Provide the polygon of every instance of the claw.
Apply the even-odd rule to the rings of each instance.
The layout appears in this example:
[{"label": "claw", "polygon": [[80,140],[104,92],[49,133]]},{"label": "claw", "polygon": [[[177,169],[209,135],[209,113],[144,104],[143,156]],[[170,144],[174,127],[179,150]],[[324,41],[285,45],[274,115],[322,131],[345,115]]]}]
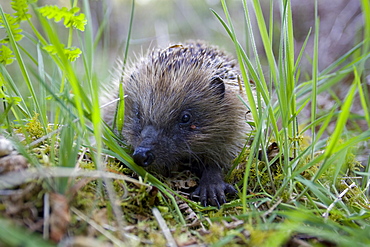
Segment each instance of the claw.
[{"label": "claw", "polygon": [[235,195],[237,192],[235,188],[231,185],[223,181],[221,169],[217,166],[208,166],[208,168],[201,171],[201,177],[199,183],[199,185],[191,195],[191,197],[195,196],[195,195],[199,197],[199,200],[203,206],[212,205],[210,206],[215,206],[219,208],[222,204],[226,203],[226,194]]},{"label": "claw", "polygon": [[191,199],[194,196],[198,196],[202,206],[215,206],[219,208],[222,204],[226,203],[226,195],[224,194],[230,194],[235,195],[237,191],[236,191],[234,187],[229,184],[226,183],[221,180],[216,183],[201,183],[191,195]]}]

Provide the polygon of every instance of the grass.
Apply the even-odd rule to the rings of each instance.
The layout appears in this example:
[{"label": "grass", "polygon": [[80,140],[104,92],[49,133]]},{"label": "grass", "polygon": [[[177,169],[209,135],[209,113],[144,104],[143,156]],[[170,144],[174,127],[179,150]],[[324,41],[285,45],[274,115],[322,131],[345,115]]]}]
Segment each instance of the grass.
[{"label": "grass", "polygon": [[[13,1],[15,13],[7,14],[0,8],[1,25],[6,31],[6,39],[2,40],[1,67],[1,94],[3,111],[0,121],[2,135],[12,141],[22,155],[28,159],[31,167],[21,172],[2,173],[0,180],[1,233],[0,242],[8,246],[26,245],[49,246],[61,241],[76,241],[84,236],[95,245],[110,244],[120,246],[129,245],[165,245],[208,244],[214,246],[281,246],[287,243],[294,244],[349,246],[366,246],[370,244],[369,224],[370,210],[368,194],[369,186],[369,162],[363,167],[356,160],[357,147],[370,141],[369,93],[366,87],[366,63],[369,57],[370,5],[367,0],[361,0],[364,23],[362,40],[343,56],[322,71],[318,70],[320,19],[315,9],[315,26],[307,35],[306,43],[310,35],[314,35],[314,51],[312,55],[312,72],[310,78],[303,78],[300,69],[300,62],[305,53],[305,44],[295,58],[294,29],[290,1],[270,1],[270,18],[266,24],[260,1],[241,1],[240,6],[244,8],[246,31],[250,47],[244,47],[238,38],[226,1],[222,0],[223,13],[212,11],[234,44],[255,126],[253,141],[237,160],[239,165],[226,178],[239,184],[240,194],[220,209],[202,207],[174,189],[173,183],[156,178],[134,163],[119,139],[101,120],[100,87],[108,72],[96,73],[97,59],[106,60],[97,48],[110,24],[104,22],[94,37],[88,0],[79,3],[84,7],[84,14],[78,9],[57,9],[40,11],[34,3],[22,5],[22,1]],[[331,88],[343,82],[345,78],[353,78],[344,100],[337,100],[332,109],[322,113],[318,108],[317,99],[320,94],[331,93]],[[282,13],[278,30],[274,28],[272,5],[277,5]],[[357,97],[363,110],[361,115],[352,114],[351,109]],[[256,42],[261,38],[265,57],[258,52]],[[352,127],[359,120],[365,123],[365,131]],[[124,61],[127,57],[131,32],[136,31],[129,29]],[[300,117],[307,108],[311,116],[303,122]],[[29,236],[20,234],[25,228],[36,231]],[[251,14],[256,16],[257,29],[252,28]],[[61,26],[67,30],[68,38],[59,35]],[[278,51],[273,50],[272,42],[279,42]],[[134,19],[134,4],[133,0],[130,25]],[[64,25],[55,25],[59,15]],[[253,80],[257,87],[251,88],[248,80]],[[77,1],[71,1],[71,7],[77,7]],[[28,7],[34,11],[30,20]],[[22,26],[29,26],[29,32],[22,30]],[[15,199],[16,190],[23,196]],[[7,48],[12,51],[11,55],[4,52]],[[192,179],[186,178],[184,182],[191,183]],[[278,148],[274,149],[272,143],[276,143]],[[327,129],[334,125],[333,132]],[[6,164],[1,157],[0,164]]]}]

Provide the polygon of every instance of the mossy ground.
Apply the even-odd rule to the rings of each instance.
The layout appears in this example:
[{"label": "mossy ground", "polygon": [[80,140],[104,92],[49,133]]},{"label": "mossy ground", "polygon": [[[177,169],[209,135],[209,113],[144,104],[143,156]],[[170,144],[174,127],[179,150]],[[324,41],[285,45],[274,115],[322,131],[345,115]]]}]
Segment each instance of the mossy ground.
[{"label": "mossy ground", "polygon": [[[189,196],[197,184],[197,178],[188,172],[180,173],[170,179],[147,173],[134,164],[120,138],[101,122],[100,86],[112,79],[104,64],[111,34],[105,21],[98,28],[93,26],[89,1],[71,1],[68,7],[44,7],[35,1],[12,0],[7,15],[0,7],[0,25],[5,31],[0,50],[0,96],[2,102],[0,116],[0,171],[0,246],[7,246],[152,246],[370,246],[369,162],[367,153],[370,137],[370,107],[368,85],[368,62],[370,47],[370,6],[367,0],[361,0],[360,9],[364,21],[358,31],[355,45],[319,72],[319,17],[317,9],[312,9],[315,27],[307,33],[306,41],[313,37],[312,53],[305,53],[306,44],[296,48],[291,1],[270,1],[270,11],[262,10],[260,1],[240,1],[244,17],[233,19],[224,0],[219,3],[220,12],[212,10],[217,24],[224,27],[230,39],[228,46],[234,46],[244,82],[253,80],[256,86],[255,95],[249,94],[250,105],[246,104],[256,122],[250,123],[254,130],[246,148],[234,161],[233,168],[225,179],[236,186],[238,193],[219,209],[212,207],[203,207]],[[133,23],[129,20],[124,61],[127,57],[131,35]],[[300,61],[306,55],[311,72],[301,70]],[[236,30],[244,30],[248,42],[240,42]],[[273,16],[277,8],[282,11],[277,22]],[[254,17],[258,25],[252,28],[251,21]],[[246,82],[245,91],[251,90]],[[341,95],[335,94],[339,87]],[[102,45],[102,53],[97,52]]]},{"label": "mossy ground", "polygon": [[[177,214],[169,198],[157,188],[112,157],[105,157],[106,172],[127,176],[134,180],[115,179],[111,180],[116,199],[115,203],[123,212],[122,220],[124,228],[120,230],[105,183],[100,179],[81,177],[73,179],[67,192],[59,195],[66,199],[61,204],[68,208],[56,217],[66,218],[66,214],[72,216],[68,220],[68,226],[62,237],[73,236],[76,242],[81,240],[98,245],[112,245],[116,238],[122,245],[128,240],[123,240],[121,235],[122,231],[135,237],[129,240],[136,246],[164,246],[168,242],[163,235],[161,226],[151,210],[157,207],[178,246],[219,244],[223,242],[229,246],[268,246],[276,234],[280,236],[276,246],[303,243],[310,245],[335,246],[340,244],[314,235],[302,234],[293,230],[283,234],[278,225],[290,220],[275,213],[277,208],[293,208],[299,204],[312,216],[321,217],[316,213],[327,211],[323,205],[315,204],[316,196],[311,192],[294,202],[293,199],[307,187],[299,182],[292,193],[285,192],[273,201],[271,197],[283,182],[281,165],[277,159],[267,170],[266,163],[257,159],[252,162],[251,173],[248,183],[248,198],[250,202],[247,215],[243,211],[239,196],[229,198],[229,202],[220,208],[203,208],[195,203],[189,203],[189,189],[196,186],[198,180],[187,171],[173,178],[163,178],[163,181],[183,197],[175,196],[178,205],[185,220],[185,225],[180,223]],[[16,187],[10,188],[8,192],[20,193],[8,196],[1,196],[0,210],[4,218],[10,220],[39,234],[44,233],[45,207],[45,196],[54,193],[46,183],[54,183],[53,179],[48,181],[36,179],[26,182]],[[338,176],[334,185],[332,175],[335,164],[325,172],[318,182],[330,190],[335,189],[332,193],[348,190],[339,200],[358,213],[369,208],[368,201],[358,186],[349,187],[354,173],[362,167],[354,158],[353,154],[348,154],[345,172]],[[42,167],[50,167],[50,164],[58,163],[58,156],[54,161],[50,160],[50,143],[46,141],[28,151],[38,159]],[[249,149],[238,158],[239,163],[229,177],[231,183],[238,184],[242,181]],[[343,225],[353,226],[355,221],[351,220],[335,207],[328,214],[327,220]],[[96,167],[89,153],[81,151],[77,166],[81,169],[95,171]],[[23,133],[43,133],[41,126],[33,117],[25,126]],[[320,167],[320,163],[301,172],[303,178],[310,180]],[[267,150],[271,161],[277,153],[278,148],[274,142]],[[273,227],[260,227],[263,221],[269,222]],[[56,143],[53,148],[57,149],[62,143]],[[59,210],[60,205],[50,211]],[[299,166],[305,166],[308,161]]]}]

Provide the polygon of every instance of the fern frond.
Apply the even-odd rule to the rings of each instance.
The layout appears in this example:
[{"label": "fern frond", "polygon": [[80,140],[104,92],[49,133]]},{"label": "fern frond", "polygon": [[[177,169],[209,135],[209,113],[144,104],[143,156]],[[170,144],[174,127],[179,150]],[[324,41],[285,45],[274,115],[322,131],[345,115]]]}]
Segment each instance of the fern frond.
[{"label": "fern frond", "polygon": [[[10,96],[5,93],[3,89],[4,89],[4,87],[0,87],[0,97],[9,105],[18,105],[21,101],[22,103],[22,98],[17,96]],[[2,78],[0,78],[0,85],[5,84],[2,82]]]},{"label": "fern frond", "polygon": [[[68,60],[72,61],[72,62],[76,60],[80,55],[82,52],[79,48],[75,47],[64,48],[64,45],[62,45],[63,47],[63,53],[67,56]],[[42,48],[48,52],[48,53],[52,55],[56,55],[57,54],[57,50],[55,46],[53,45],[47,45],[49,46],[45,46]]]},{"label": "fern frond", "polygon": [[[18,19],[11,15],[5,13],[5,17],[9,26],[10,29],[14,37],[15,41],[19,41],[25,36],[20,33],[23,31],[20,27],[20,25],[18,21]],[[2,19],[0,15],[0,27],[5,27],[5,23],[3,19]],[[9,38],[7,37],[1,40],[0,39],[0,43],[5,43],[9,42]]]},{"label": "fern frond", "polygon": [[80,8],[76,7],[73,8],[69,10],[65,7],[60,8],[57,6],[52,6],[48,5],[42,7],[38,9],[41,15],[49,19],[54,19],[55,22],[58,22],[64,19],[64,25],[66,28],[73,27],[80,30],[80,31],[84,31],[87,21],[84,14],[83,13],[77,14],[80,10]]},{"label": "fern frond", "polygon": [[75,47],[70,47],[66,49],[64,49],[64,52],[69,60],[73,62],[74,61],[79,57],[82,52],[79,48]]},{"label": "fern frond", "polygon": [[4,45],[3,44],[0,48],[0,63],[4,65],[6,65],[10,64],[15,60],[14,55],[11,49]]},{"label": "fern frond", "polygon": [[28,13],[28,0],[12,0],[11,5],[12,9],[16,11],[13,15],[15,16],[18,22],[20,22],[31,18],[32,16],[32,15]]}]

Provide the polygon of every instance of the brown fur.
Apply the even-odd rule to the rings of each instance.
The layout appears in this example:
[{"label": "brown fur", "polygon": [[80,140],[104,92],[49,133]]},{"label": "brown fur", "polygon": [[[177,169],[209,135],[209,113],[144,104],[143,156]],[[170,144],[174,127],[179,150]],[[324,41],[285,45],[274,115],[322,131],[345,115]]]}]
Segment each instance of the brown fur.
[{"label": "brown fur", "polygon": [[[241,93],[238,84],[239,72],[233,59],[216,47],[197,42],[191,42],[186,44],[171,46],[164,49],[152,50],[148,55],[141,58],[123,73],[123,84],[125,95],[125,119],[122,134],[126,141],[134,150],[134,158],[139,165],[146,166],[150,169],[168,176],[170,172],[178,170],[181,164],[189,164],[191,168],[200,175],[200,186],[194,193],[200,197],[203,204],[219,205],[225,202],[225,192],[236,192],[231,186],[223,182],[221,173],[229,168],[232,160],[238,153],[245,142],[246,135],[249,131],[249,126],[246,122],[247,109],[236,95]],[[112,124],[116,106],[112,105],[105,109],[104,119],[108,124]],[[118,91],[114,91],[114,96],[118,96]]]}]

